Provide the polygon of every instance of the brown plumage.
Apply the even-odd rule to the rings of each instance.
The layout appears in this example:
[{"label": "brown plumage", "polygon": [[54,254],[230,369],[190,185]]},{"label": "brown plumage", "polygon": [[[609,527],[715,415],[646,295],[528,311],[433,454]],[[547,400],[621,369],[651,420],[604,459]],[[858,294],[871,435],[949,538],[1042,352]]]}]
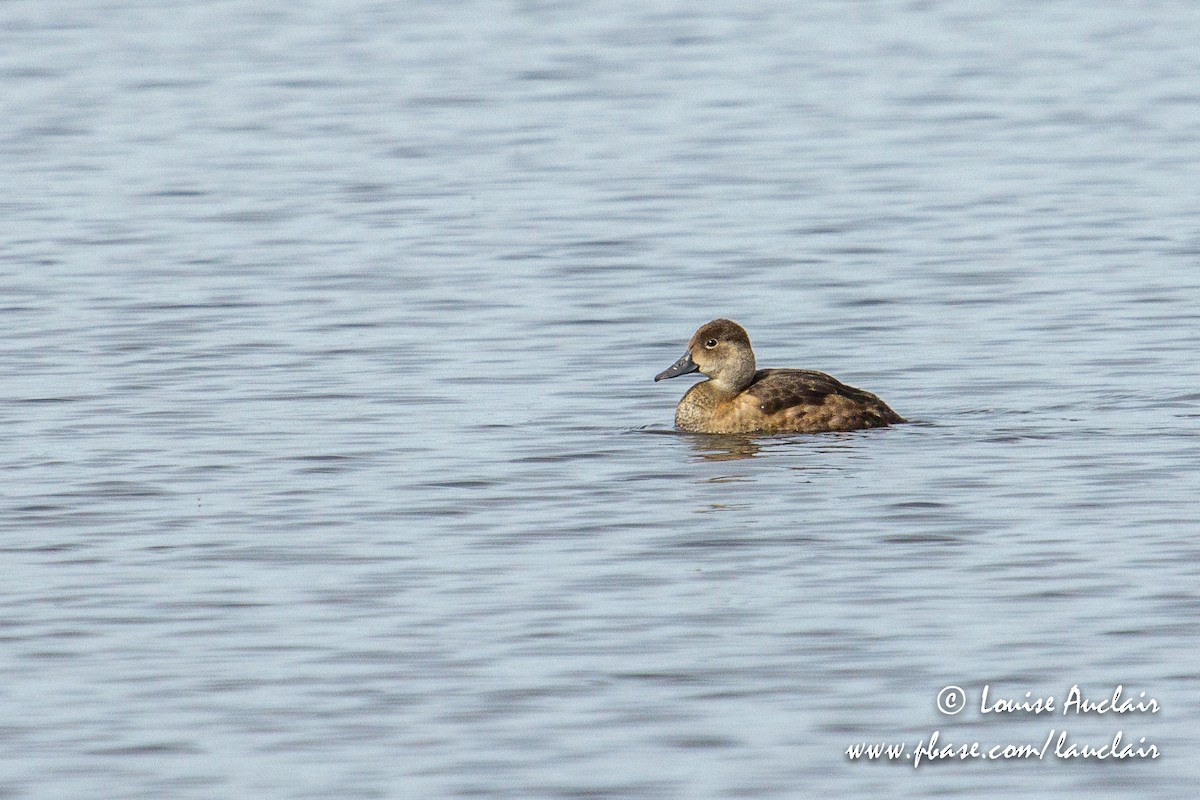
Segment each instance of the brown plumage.
[{"label": "brown plumage", "polygon": [[789,369],[757,369],[749,337],[741,326],[727,319],[717,319],[701,327],[692,337],[686,353],[672,366],[655,377],[656,381],[698,371],[709,377],[686,392],[676,410],[675,425],[682,430],[705,433],[795,432],[810,433],[881,427],[906,421],[874,394],[844,384],[829,375],[817,371]]}]

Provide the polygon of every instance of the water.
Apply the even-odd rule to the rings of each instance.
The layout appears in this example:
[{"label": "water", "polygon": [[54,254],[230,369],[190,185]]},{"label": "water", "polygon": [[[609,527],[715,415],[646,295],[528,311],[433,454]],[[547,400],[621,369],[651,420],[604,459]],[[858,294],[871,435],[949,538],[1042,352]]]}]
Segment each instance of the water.
[{"label": "water", "polygon": [[[0,11],[0,209],[0,472],[0,798],[756,798],[978,795],[993,797],[1183,797],[1200,777],[1199,679],[1200,233],[1197,228],[1200,12],[1190,4],[665,3],[304,3],[276,10],[235,0],[219,3],[6,3]],[[699,324],[722,315],[745,324],[763,365],[817,368],[879,394],[915,424],[854,434],[735,439],[676,435],[669,424],[688,379],[653,384]],[[1038,743],[1060,728],[1081,744],[1147,738],[1160,759],[857,763],[844,752],[860,742]],[[1153,696],[1160,713],[1062,715],[980,713],[980,695],[1064,699],[1074,683],[1090,698]],[[970,708],[944,716],[934,702],[945,685],[964,687]]]}]

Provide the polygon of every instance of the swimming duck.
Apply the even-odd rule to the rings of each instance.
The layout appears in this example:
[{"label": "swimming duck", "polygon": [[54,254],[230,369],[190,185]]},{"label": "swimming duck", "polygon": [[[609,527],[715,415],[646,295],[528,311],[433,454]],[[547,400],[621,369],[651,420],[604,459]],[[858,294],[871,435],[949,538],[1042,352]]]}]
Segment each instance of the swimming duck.
[{"label": "swimming duck", "polygon": [[727,319],[716,319],[700,327],[690,340],[687,352],[667,369],[655,376],[655,382],[698,371],[709,378],[688,389],[676,409],[675,426],[684,431],[718,434],[737,433],[826,432],[881,427],[906,421],[875,395],[844,384],[829,375],[815,371],[791,369],[756,369],[755,357],[746,331],[737,323]]}]

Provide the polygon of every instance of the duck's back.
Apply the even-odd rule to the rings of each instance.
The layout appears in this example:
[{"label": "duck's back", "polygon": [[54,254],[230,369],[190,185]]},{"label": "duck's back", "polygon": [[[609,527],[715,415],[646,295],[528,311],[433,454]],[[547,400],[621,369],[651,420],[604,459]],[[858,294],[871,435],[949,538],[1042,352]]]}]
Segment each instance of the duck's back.
[{"label": "duck's back", "polygon": [[805,432],[836,431],[878,427],[905,422],[903,418],[872,393],[842,383],[828,374],[809,370],[787,369],[763,369],[755,372],[753,380],[743,393],[743,397],[755,402],[765,428],[782,431]]}]

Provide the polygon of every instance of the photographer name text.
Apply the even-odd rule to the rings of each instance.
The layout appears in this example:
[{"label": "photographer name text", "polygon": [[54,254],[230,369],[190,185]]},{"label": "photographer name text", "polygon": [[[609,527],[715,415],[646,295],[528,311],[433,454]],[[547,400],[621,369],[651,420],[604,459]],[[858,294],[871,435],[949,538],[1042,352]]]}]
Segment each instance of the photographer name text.
[{"label": "photographer name text", "polygon": [[1159,710],[1159,703],[1143,691],[1138,694],[1136,699],[1124,696],[1124,686],[1117,685],[1112,693],[1099,699],[1085,697],[1077,684],[1071,687],[1061,705],[1061,713],[1054,695],[1034,697],[1031,691],[1025,693],[1022,698],[994,697],[990,695],[990,685],[983,685],[979,709],[981,714],[1030,714],[1034,715],[1060,713],[1064,716],[1072,714],[1090,714],[1103,715],[1110,714],[1145,713],[1156,714]]}]

